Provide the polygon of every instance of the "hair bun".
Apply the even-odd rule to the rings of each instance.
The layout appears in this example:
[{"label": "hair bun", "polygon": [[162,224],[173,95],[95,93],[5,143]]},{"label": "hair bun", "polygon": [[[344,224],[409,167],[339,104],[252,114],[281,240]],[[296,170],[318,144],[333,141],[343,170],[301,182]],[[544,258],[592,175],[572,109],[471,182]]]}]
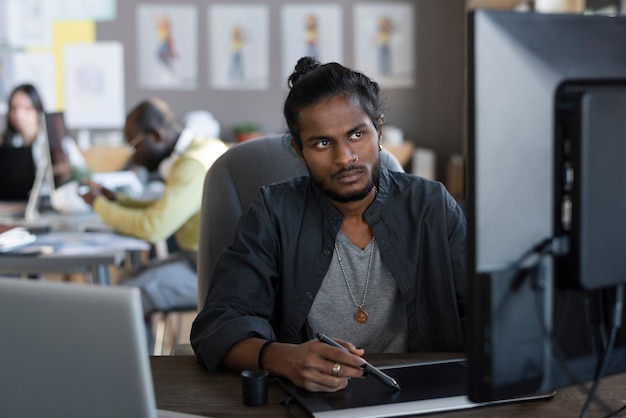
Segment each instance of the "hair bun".
[{"label": "hair bun", "polygon": [[291,88],[301,77],[318,68],[322,65],[315,57],[306,56],[299,59],[294,69],[294,72],[289,76],[288,81],[288,86]]}]

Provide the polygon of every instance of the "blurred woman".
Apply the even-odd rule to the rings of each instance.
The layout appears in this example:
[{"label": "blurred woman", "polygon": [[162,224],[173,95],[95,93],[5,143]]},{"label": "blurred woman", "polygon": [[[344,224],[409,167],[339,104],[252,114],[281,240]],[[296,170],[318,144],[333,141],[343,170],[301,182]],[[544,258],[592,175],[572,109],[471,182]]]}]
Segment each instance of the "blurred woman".
[{"label": "blurred woman", "polygon": [[21,84],[13,89],[8,100],[8,112],[6,129],[1,139],[0,146],[9,147],[21,147],[28,146],[32,147],[35,165],[38,170],[47,159],[48,148],[52,152],[53,170],[54,176],[69,180],[72,176],[72,168],[84,168],[85,164],[83,157],[74,140],[68,136],[63,137],[60,143],[60,150],[55,150],[54,144],[48,144],[47,135],[42,122],[44,115],[44,108],[40,95],[34,86],[30,84]]}]

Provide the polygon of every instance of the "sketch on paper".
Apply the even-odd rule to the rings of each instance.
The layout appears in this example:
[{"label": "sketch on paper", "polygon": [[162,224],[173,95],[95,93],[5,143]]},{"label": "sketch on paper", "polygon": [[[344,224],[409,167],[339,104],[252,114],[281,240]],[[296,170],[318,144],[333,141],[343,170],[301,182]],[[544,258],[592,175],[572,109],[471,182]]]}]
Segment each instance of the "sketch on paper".
[{"label": "sketch on paper", "polygon": [[0,53],[0,114],[5,114],[7,111],[7,104],[8,96],[15,86],[26,83],[34,84],[41,96],[45,110],[50,111],[56,110],[57,106],[56,99],[56,78],[55,61],[54,56],[50,53],[20,52],[19,51]]},{"label": "sketch on paper", "polygon": [[208,55],[209,59],[210,81],[211,86],[217,89],[264,89],[268,88],[269,68],[269,21],[267,5],[230,5],[222,4],[209,7],[207,16],[210,38]]},{"label": "sketch on paper", "polygon": [[341,62],[343,58],[342,13],[341,6],[336,4],[319,5],[312,3],[310,4],[291,4],[282,6],[282,36],[283,76],[284,80],[291,74],[298,59],[304,56],[313,56],[318,58],[322,63],[334,61]]},{"label": "sketch on paper", "polygon": [[242,50],[243,44],[244,42],[243,29],[240,25],[235,25],[231,28],[230,51],[229,71],[228,74],[229,80],[233,82],[242,82],[244,79],[244,74]]},{"label": "sketch on paper", "polygon": [[65,120],[69,128],[114,128],[119,129],[124,125],[125,111],[123,65],[123,48],[120,42],[97,42],[88,44],[66,44],[63,49],[64,70]]},{"label": "sketch on paper", "polygon": [[354,9],[354,22],[360,22],[354,28],[355,50],[355,67],[375,79],[384,87],[411,87],[414,83],[414,6],[409,3],[393,3],[377,3],[357,4]]},{"label": "sketch on paper", "polygon": [[156,52],[158,59],[168,71],[173,71],[173,63],[177,56],[175,51],[170,18],[166,13],[155,17],[155,27],[157,42]]},{"label": "sketch on paper", "polygon": [[9,92],[7,86],[8,77],[7,64],[7,59],[6,54],[0,54],[0,113],[7,113],[7,104]]},{"label": "sketch on paper", "polygon": [[144,88],[155,89],[183,89],[190,90],[195,88],[197,84],[197,30],[196,7],[192,5],[168,5],[164,4],[154,5],[141,4],[137,8],[136,18],[137,34],[138,84]]},{"label": "sketch on paper", "polygon": [[106,21],[110,21],[115,19],[117,15],[117,0],[55,0],[54,14],[55,19],[64,20],[83,20]]},{"label": "sketch on paper", "polygon": [[52,45],[52,26],[54,5],[50,1],[30,0],[2,0],[0,3],[0,23],[3,27],[1,32],[2,42],[14,47],[46,47]]},{"label": "sketch on paper", "polygon": [[390,62],[391,58],[390,43],[394,28],[392,20],[389,16],[383,15],[378,18],[377,27],[377,32],[376,36],[377,40],[378,60],[377,62],[378,68],[378,72],[383,75],[391,75],[391,66]]},{"label": "sketch on paper", "polygon": [[7,0],[0,0],[0,46],[4,46],[9,44],[9,28],[11,20],[11,16],[9,14],[9,5]]},{"label": "sketch on paper", "polygon": [[304,18],[304,35],[303,39],[305,47],[305,55],[309,56],[318,57],[319,53],[318,46],[318,19],[317,14],[312,12],[306,14]]}]

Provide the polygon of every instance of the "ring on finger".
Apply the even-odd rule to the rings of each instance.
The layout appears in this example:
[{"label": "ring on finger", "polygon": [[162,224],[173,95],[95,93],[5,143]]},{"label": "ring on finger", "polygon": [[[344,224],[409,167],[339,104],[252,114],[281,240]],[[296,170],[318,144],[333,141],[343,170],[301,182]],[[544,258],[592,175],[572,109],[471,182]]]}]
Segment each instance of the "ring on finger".
[{"label": "ring on finger", "polygon": [[332,376],[336,377],[338,376],[341,369],[341,364],[337,362],[333,365],[332,372]]}]

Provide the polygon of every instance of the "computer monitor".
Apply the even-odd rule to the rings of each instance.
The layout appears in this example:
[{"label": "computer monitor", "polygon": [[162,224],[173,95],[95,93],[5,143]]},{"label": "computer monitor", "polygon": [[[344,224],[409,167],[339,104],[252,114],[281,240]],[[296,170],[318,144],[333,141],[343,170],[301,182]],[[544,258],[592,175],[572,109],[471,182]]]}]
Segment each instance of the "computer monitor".
[{"label": "computer monitor", "polygon": [[44,115],[45,121],[46,133],[49,147],[52,176],[54,183],[54,187],[57,188],[72,180],[72,171],[67,153],[63,146],[63,142],[69,136],[69,132],[65,126],[64,112],[51,112]]},{"label": "computer monitor", "polygon": [[24,217],[26,221],[32,221],[38,218],[40,205],[42,196],[50,196],[54,190],[59,188],[73,179],[72,167],[69,162],[69,157],[63,143],[69,135],[68,131],[65,124],[63,112],[47,112],[40,115],[40,124],[43,131],[46,144],[45,151],[41,162],[38,166],[32,188],[29,195]]},{"label": "computer monitor", "polygon": [[468,14],[468,151],[469,289],[468,336],[469,398],[479,402],[547,391],[626,371],[626,331],[611,326],[626,318],[614,301],[622,302],[626,270],[626,102],[626,17],[567,15],[475,10]]}]

